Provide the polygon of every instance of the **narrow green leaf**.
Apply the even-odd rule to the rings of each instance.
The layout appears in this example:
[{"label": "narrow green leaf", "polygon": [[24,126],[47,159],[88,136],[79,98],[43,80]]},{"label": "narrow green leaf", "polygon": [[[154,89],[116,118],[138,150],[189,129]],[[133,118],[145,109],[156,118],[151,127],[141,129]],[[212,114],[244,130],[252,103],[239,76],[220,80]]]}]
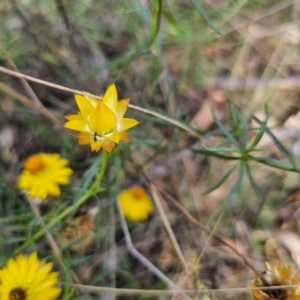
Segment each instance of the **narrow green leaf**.
[{"label": "narrow green leaf", "polygon": [[92,194],[91,192],[91,196],[95,195],[104,191],[106,191],[106,188],[101,187],[97,188]]},{"label": "narrow green leaf", "polygon": [[67,255],[66,264],[65,280],[64,289],[64,299],[67,300],[71,299],[71,298],[73,294],[73,290],[70,283],[71,283],[71,260],[69,255]]},{"label": "narrow green leaf", "polygon": [[268,109],[266,105],[265,107],[265,118],[264,122],[261,123],[261,126],[259,132],[249,148],[247,148],[251,151],[253,150],[255,146],[259,143],[264,133],[266,132],[267,128],[267,123],[270,116],[269,110]]},{"label": "narrow green leaf", "polygon": [[295,167],[289,164],[276,159],[264,157],[254,157],[249,155],[248,158],[249,160],[253,160],[258,162],[278,169],[290,171],[296,172],[300,172],[300,167]]},{"label": "narrow green leaf", "polygon": [[239,146],[237,142],[234,138],[232,134],[228,131],[218,118],[216,116],[214,110],[212,110],[212,112],[213,118],[216,124],[226,137],[238,148],[239,148]]},{"label": "narrow green leaf", "polygon": [[162,13],[172,29],[171,28],[171,33],[175,35],[182,34],[184,34],[184,32],[181,28],[179,24],[179,22],[177,22],[173,15],[170,11],[162,10]]},{"label": "narrow green leaf", "polygon": [[236,109],[236,105],[234,103],[231,98],[228,98],[227,100],[230,112],[230,114],[235,125],[235,127],[237,127],[240,121],[239,122],[238,114]]},{"label": "narrow green leaf", "polygon": [[248,137],[248,129],[247,122],[244,121],[242,125],[242,133],[241,140],[242,150],[245,151],[247,143]]},{"label": "narrow green leaf", "polygon": [[[293,166],[295,168],[296,168],[296,164],[290,153],[284,146],[271,131],[267,126],[266,128],[266,132],[272,140],[276,146],[288,159]],[[260,124],[262,124],[262,123],[259,119],[254,116],[253,117],[254,121]]]},{"label": "narrow green leaf", "polygon": [[92,182],[92,181],[99,171],[101,160],[102,162],[102,158],[100,155],[98,159],[97,157],[93,162],[92,164],[84,174],[83,177],[81,184],[82,186],[80,190],[80,191],[75,199],[74,203],[78,203],[76,202],[86,193]]},{"label": "narrow green leaf", "polygon": [[204,195],[208,194],[216,189],[224,183],[235,169],[238,165],[238,163],[234,165],[216,184],[201,194]]},{"label": "narrow green leaf", "polygon": [[248,163],[245,164],[246,172],[247,176],[251,186],[258,198],[262,200],[263,198],[260,190],[259,187],[256,182],[253,176],[252,175],[250,168],[248,164]]},{"label": "narrow green leaf", "polygon": [[206,22],[217,34],[221,35],[221,34],[218,28],[216,27],[215,26],[205,12],[197,0],[190,0],[191,2],[202,17]]},{"label": "narrow green leaf", "polygon": [[240,160],[240,157],[236,157],[223,155],[216,152],[211,152],[211,151],[195,149],[190,149],[193,151],[197,153],[202,154],[208,156],[216,157],[217,158],[227,160]]},{"label": "narrow green leaf", "polygon": [[[255,148],[250,151],[252,152],[258,152],[263,151],[266,149],[264,148]],[[248,149],[247,152],[249,152]]]},{"label": "narrow green leaf", "polygon": [[158,35],[160,28],[160,22],[162,11],[162,0],[157,0],[159,1],[155,2],[157,6],[155,10],[153,11],[152,16],[154,20],[155,18],[155,27],[154,25],[151,31],[151,41],[149,44],[151,45],[156,39]]},{"label": "narrow green leaf", "polygon": [[[226,137],[218,144],[218,147],[222,147],[226,145],[229,141]],[[220,134],[220,130],[218,130],[218,132],[214,135],[219,135]]]},{"label": "narrow green leaf", "polygon": [[241,153],[239,149],[235,148],[224,147],[220,147],[212,148],[203,146],[202,148],[208,151],[213,152],[230,152]]},{"label": "narrow green leaf", "polygon": [[240,163],[239,177],[238,180],[231,190],[230,191],[225,200],[226,201],[230,200],[231,198],[234,194],[240,187],[243,181],[244,175],[244,163],[242,160]]}]

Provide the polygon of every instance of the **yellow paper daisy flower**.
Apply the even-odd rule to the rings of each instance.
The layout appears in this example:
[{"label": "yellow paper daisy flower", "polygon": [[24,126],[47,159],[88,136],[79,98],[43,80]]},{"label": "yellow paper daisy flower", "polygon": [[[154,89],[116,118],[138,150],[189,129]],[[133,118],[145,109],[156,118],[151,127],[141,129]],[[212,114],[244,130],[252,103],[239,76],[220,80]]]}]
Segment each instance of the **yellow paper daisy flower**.
[{"label": "yellow paper daisy flower", "polygon": [[6,267],[0,270],[0,300],[35,300],[39,299],[48,300],[54,300],[61,293],[61,289],[55,286],[58,276],[58,272],[50,272],[52,268],[52,263],[47,263],[39,261],[36,251],[28,257],[20,254],[16,259],[12,259],[8,260]]},{"label": "yellow paper daisy flower", "polygon": [[[300,300],[300,287],[280,288],[281,285],[300,285],[300,272],[298,272],[293,278],[292,274],[292,270],[291,266],[285,267],[282,262],[278,262],[274,265],[269,264],[271,263],[265,262],[266,270],[259,276],[256,279],[251,285],[251,287],[265,287],[267,289],[259,290],[253,290],[253,295],[255,300],[273,300],[277,299],[284,300]],[[276,286],[275,290],[267,287]]]},{"label": "yellow paper daisy flower", "polygon": [[40,153],[29,156],[24,163],[23,170],[18,178],[17,185],[19,189],[24,190],[29,192],[29,196],[33,198],[45,199],[48,195],[56,197],[60,195],[60,191],[59,184],[64,185],[68,184],[69,180],[68,178],[73,172],[70,168],[66,167],[68,160],[61,158],[59,154],[52,154]]},{"label": "yellow paper daisy flower", "polygon": [[102,100],[97,100],[96,98],[89,96],[75,95],[75,100],[80,111],[77,115],[70,115],[66,117],[68,121],[64,126],[69,129],[79,131],[79,135],[78,136],[80,145],[86,144],[90,144],[92,151],[97,151],[103,147],[107,152],[111,152],[115,144],[129,139],[125,131],[135,126],[140,123],[134,119],[123,118],[127,109],[129,103],[129,99],[125,99],[118,102],[118,97],[116,88],[114,84],[113,84],[108,87]]},{"label": "yellow paper daisy flower", "polygon": [[126,218],[134,222],[146,220],[153,211],[152,203],[150,198],[143,187],[137,186],[132,189],[126,190],[121,191],[118,196],[118,200],[120,204],[123,213]]}]

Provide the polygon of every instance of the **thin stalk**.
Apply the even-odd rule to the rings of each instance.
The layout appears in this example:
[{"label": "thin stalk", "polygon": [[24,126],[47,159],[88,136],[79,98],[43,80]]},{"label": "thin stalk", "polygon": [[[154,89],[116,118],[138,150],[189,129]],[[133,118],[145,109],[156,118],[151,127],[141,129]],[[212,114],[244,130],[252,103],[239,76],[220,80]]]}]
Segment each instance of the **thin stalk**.
[{"label": "thin stalk", "polygon": [[154,274],[161,280],[165,283],[173,290],[178,292],[182,295],[184,299],[189,300],[191,300],[191,298],[183,292],[182,292],[180,288],[155,266],[145,257],[139,252],[137,251],[132,243],[131,237],[129,231],[124,215],[120,206],[119,201],[117,201],[117,205],[119,213],[122,228],[125,238],[125,240],[127,248],[132,255],[150,271]]},{"label": "thin stalk", "polygon": [[101,183],[104,176],[107,165],[107,153],[103,148],[102,154],[102,158],[100,170],[99,175],[96,179],[94,183],[92,185],[90,189],[91,190],[95,190],[100,184]]},{"label": "thin stalk", "polygon": [[[5,68],[1,66],[0,67],[0,72],[14,76],[19,78],[23,78],[29,81],[31,81],[47,86],[57,89],[76,94],[83,95],[88,95],[97,99],[102,99],[101,97],[96,95],[69,88],[56,84],[49,82],[30,76]],[[193,128],[175,119],[173,119],[157,112],[140,107],[135,105],[129,104],[129,107],[142,112],[149,114],[166,121],[180,128],[194,136],[201,139],[201,135]]]}]

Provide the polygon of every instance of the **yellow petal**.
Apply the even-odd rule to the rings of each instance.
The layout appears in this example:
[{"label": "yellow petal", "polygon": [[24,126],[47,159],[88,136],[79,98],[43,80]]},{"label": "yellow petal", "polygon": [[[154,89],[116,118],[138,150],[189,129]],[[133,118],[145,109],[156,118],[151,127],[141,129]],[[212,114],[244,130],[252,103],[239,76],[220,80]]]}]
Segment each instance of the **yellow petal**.
[{"label": "yellow petal", "polygon": [[115,113],[116,113],[117,109],[117,100],[118,98],[117,91],[114,83],[107,88],[107,89],[103,98],[103,103],[107,106]]},{"label": "yellow petal", "polygon": [[122,210],[125,217],[132,221],[141,221],[146,220],[153,211],[152,203],[150,198],[142,187],[135,187],[134,189],[122,191],[118,196],[118,200],[120,204]]},{"label": "yellow petal", "polygon": [[104,139],[102,140],[97,140],[95,143],[94,139],[91,139],[90,142],[90,144],[92,151],[97,151],[95,152],[99,151],[102,146],[103,145],[105,141]]},{"label": "yellow petal", "polygon": [[127,133],[125,132],[121,132],[120,131],[119,136],[120,141],[127,141],[129,139]]},{"label": "yellow petal", "polygon": [[39,261],[37,257],[37,252],[33,252],[28,259],[29,263],[29,265],[27,277],[28,282],[31,283],[34,279],[34,278],[39,266]]},{"label": "yellow petal", "polygon": [[83,118],[81,114],[80,113],[78,114],[69,115],[65,117],[68,121],[75,120],[82,120]]},{"label": "yellow petal", "polygon": [[91,104],[94,108],[98,105],[98,102],[99,100],[89,95],[89,93],[86,94],[88,95],[85,95],[86,98]]},{"label": "yellow petal", "polygon": [[74,120],[67,122],[64,126],[64,127],[69,129],[78,131],[83,132],[90,132],[89,127],[86,121],[84,120]]},{"label": "yellow petal", "polygon": [[104,137],[109,140],[116,143],[119,143],[120,139],[119,138],[119,133],[116,129],[113,133],[105,135]]},{"label": "yellow petal", "polygon": [[45,280],[50,272],[52,268],[53,263],[47,263],[45,264],[40,266],[36,273],[36,277],[32,285],[37,285],[41,282]]},{"label": "yellow petal", "polygon": [[117,109],[116,114],[118,121],[122,121],[121,120],[124,116],[128,106],[130,99],[125,99],[121,100],[121,101],[117,103]]},{"label": "yellow petal", "polygon": [[77,95],[76,93],[75,98],[75,100],[82,115],[84,119],[88,119],[86,118],[93,112],[94,108],[90,101],[83,96],[81,95]]},{"label": "yellow petal", "polygon": [[103,135],[114,131],[117,121],[116,117],[112,110],[101,101],[100,100],[97,106],[92,113],[90,117],[89,123],[91,130],[95,132],[99,135]]},{"label": "yellow petal", "polygon": [[108,140],[107,139],[103,145],[103,147],[107,152],[111,153],[111,152],[114,147],[114,143]]},{"label": "yellow petal", "polygon": [[135,119],[123,118],[120,123],[119,126],[118,131],[125,131],[137,125],[139,122],[136,120]]},{"label": "yellow petal", "polygon": [[48,194],[52,196],[56,197],[60,196],[60,189],[58,185],[52,182],[49,182],[48,187]]},{"label": "yellow petal", "polygon": [[78,134],[77,137],[78,139],[79,137],[79,145],[89,144],[90,142],[91,135],[90,134],[82,133],[82,132]]}]

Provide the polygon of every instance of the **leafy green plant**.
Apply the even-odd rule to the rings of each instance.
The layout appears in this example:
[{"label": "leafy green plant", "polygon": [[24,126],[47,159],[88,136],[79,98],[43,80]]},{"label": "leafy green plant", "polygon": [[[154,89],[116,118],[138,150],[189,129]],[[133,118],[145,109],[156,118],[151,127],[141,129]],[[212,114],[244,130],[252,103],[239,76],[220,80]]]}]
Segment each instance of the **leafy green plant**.
[{"label": "leafy green plant", "polygon": [[[214,185],[202,194],[207,194],[213,191],[223,184],[228,179],[235,169],[239,168],[239,173],[238,180],[229,193],[226,199],[229,199],[239,188],[243,181],[245,172],[253,189],[258,197],[262,199],[262,196],[257,183],[249,165],[249,161],[253,161],[278,169],[295,172],[300,172],[300,167],[297,166],[292,156],[286,148],[272,132],[270,128],[268,128],[267,124],[270,114],[267,104],[264,108],[265,117],[263,121],[259,120],[255,115],[252,115],[250,120],[245,120],[239,108],[235,105],[231,99],[228,99],[228,103],[231,119],[233,123],[232,129],[227,128],[217,117],[214,111],[212,111],[214,121],[224,138],[218,147],[212,148],[204,146],[199,150],[194,150],[195,152],[225,160],[237,160],[238,162]],[[256,147],[266,133],[283,155],[288,159],[289,163],[273,158],[252,155],[253,152],[259,152],[264,150]],[[253,130],[258,131],[253,141],[249,143],[248,140],[248,132]],[[260,126],[256,129],[252,129],[249,125],[251,119]]]}]

